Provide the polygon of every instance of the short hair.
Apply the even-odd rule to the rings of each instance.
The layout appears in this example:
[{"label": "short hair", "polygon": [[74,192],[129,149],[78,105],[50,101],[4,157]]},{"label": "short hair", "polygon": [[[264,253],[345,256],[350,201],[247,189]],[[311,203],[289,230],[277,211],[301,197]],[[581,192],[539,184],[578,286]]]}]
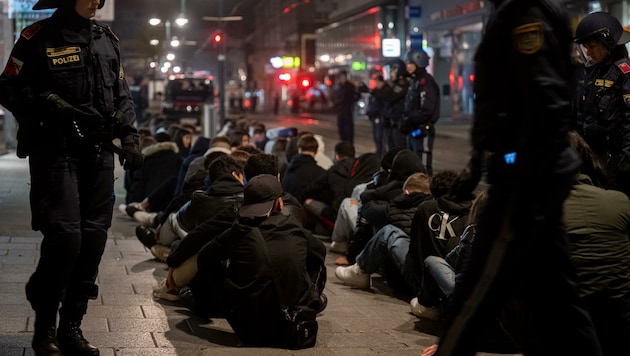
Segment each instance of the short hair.
[{"label": "short hair", "polygon": [[285,154],[288,143],[289,140],[285,137],[279,137],[274,140],[274,141],[271,148],[271,153],[275,154],[279,154],[280,153]]},{"label": "short hair", "polygon": [[247,161],[251,155],[249,152],[242,150],[238,149],[230,153],[230,155],[241,165],[241,168],[245,168],[244,167]]},{"label": "short hair", "polygon": [[224,175],[231,174],[232,172],[243,173],[243,167],[235,158],[230,155],[223,155],[216,158],[209,164],[208,169],[208,176],[211,182],[214,182]]},{"label": "short hair", "polygon": [[264,174],[270,174],[276,176],[279,174],[279,168],[278,157],[272,154],[261,153],[262,154],[251,155],[247,161],[244,168],[244,174],[247,180],[252,178],[257,175]]},{"label": "short hair", "polygon": [[405,181],[403,185],[403,191],[407,190],[411,193],[416,192],[431,194],[430,186],[431,178],[427,174],[418,172],[409,176]]},{"label": "short hair", "polygon": [[241,145],[244,136],[249,136],[248,132],[237,130],[232,133],[229,138],[231,147],[237,147]]},{"label": "short hair", "polygon": [[228,149],[232,148],[231,147],[231,143],[229,139],[225,136],[216,136],[211,140],[210,145],[210,147],[222,147]]},{"label": "short hair", "polygon": [[453,170],[444,170],[433,175],[431,180],[430,187],[431,193],[436,199],[448,193],[457,181],[458,173]]},{"label": "short hair", "polygon": [[343,158],[350,157],[355,157],[356,153],[355,148],[352,142],[348,141],[339,141],[334,147],[334,152],[338,155]]},{"label": "short hair", "polygon": [[299,152],[308,152],[317,153],[319,145],[316,139],[313,135],[304,135],[299,138],[297,144]]},{"label": "short hair", "polygon": [[259,122],[255,122],[249,125],[251,126],[249,127],[253,128],[253,133],[256,134],[264,133],[266,132],[266,128],[265,125]]},{"label": "short hair", "polygon": [[204,159],[203,166],[204,164],[204,169],[207,170],[211,162],[215,159],[222,156],[227,155],[227,153],[222,151],[215,151],[206,155]]},{"label": "short hair", "polygon": [[244,151],[250,154],[250,155],[263,153],[264,152],[255,146],[249,145],[239,145],[239,146],[235,148],[238,150]]}]

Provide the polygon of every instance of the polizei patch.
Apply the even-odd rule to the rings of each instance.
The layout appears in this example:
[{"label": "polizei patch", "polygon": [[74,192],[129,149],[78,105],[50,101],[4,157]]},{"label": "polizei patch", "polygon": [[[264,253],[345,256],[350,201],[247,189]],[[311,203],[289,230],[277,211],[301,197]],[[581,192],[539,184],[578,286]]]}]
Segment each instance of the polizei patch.
[{"label": "polizei patch", "polygon": [[54,70],[63,69],[74,68],[78,68],[83,67],[81,55],[81,48],[78,46],[63,46],[65,47],[51,48],[46,48],[46,53],[50,67]]},{"label": "polizei patch", "polygon": [[539,22],[531,23],[517,27],[513,31],[513,41],[515,49],[519,52],[525,54],[531,54],[535,53],[542,48],[544,41],[543,24]]}]

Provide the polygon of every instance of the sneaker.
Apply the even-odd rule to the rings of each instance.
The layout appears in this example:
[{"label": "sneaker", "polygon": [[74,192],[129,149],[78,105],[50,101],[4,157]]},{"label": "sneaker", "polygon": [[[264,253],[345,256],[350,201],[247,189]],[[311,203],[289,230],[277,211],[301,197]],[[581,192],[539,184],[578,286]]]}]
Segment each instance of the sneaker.
[{"label": "sneaker", "polygon": [[347,267],[336,267],[335,274],[337,278],[346,284],[357,288],[366,289],[370,287],[371,281],[370,275],[363,272],[357,264],[352,265]]},{"label": "sneaker", "polygon": [[153,256],[157,259],[162,262],[166,262],[166,260],[169,255],[171,250],[169,247],[162,245],[158,244],[156,244],[150,248],[150,250]]},{"label": "sneaker", "polygon": [[420,304],[417,297],[411,300],[410,303],[411,313],[417,317],[436,321],[441,319],[442,314],[440,308],[437,306],[427,307]]},{"label": "sneaker", "polygon": [[346,242],[341,242],[333,241],[331,245],[330,250],[332,252],[341,253],[339,254],[344,254],[347,252],[348,248],[348,243]]},{"label": "sneaker", "polygon": [[154,298],[167,300],[174,302],[180,300],[179,290],[175,288],[168,288],[165,278],[158,286],[158,287],[153,290],[153,294]]},{"label": "sneaker", "polygon": [[135,212],[134,212],[132,216],[136,221],[142,225],[150,227],[153,226],[157,213],[154,212],[150,213],[145,211],[139,210]]},{"label": "sneaker", "polygon": [[135,230],[136,235],[139,241],[146,247],[150,249],[152,247],[157,244],[154,231],[150,228],[146,226],[142,225],[138,225]]}]

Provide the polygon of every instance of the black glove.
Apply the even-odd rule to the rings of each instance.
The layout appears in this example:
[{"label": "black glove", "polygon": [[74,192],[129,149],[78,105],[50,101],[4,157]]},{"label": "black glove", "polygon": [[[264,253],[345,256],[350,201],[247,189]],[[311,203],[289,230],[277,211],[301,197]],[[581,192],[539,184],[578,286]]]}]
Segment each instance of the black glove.
[{"label": "black glove", "polygon": [[45,98],[54,105],[57,109],[63,113],[73,113],[77,111],[76,108],[66,101],[57,95],[58,94],[51,93]]},{"label": "black glove", "polygon": [[454,196],[457,201],[463,201],[473,199],[473,191],[475,190],[481,179],[482,171],[482,158],[480,153],[474,150],[469,161],[457,178],[455,183],[449,193]]},{"label": "black glove", "polygon": [[143,156],[139,148],[138,137],[137,135],[127,135],[122,141],[122,147],[124,154],[119,154],[119,161],[122,166],[126,169],[137,169],[141,167],[143,162]]}]

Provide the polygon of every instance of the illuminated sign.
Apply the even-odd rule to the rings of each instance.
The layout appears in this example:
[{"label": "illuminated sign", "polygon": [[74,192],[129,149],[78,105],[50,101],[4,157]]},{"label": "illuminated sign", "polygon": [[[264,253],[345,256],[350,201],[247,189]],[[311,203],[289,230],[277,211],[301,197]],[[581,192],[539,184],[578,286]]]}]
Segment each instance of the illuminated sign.
[{"label": "illuminated sign", "polygon": [[382,40],[382,56],[385,57],[400,57],[401,55],[401,51],[400,40],[396,38],[387,38]]},{"label": "illuminated sign", "polygon": [[300,58],[298,57],[283,56],[282,59],[282,67],[285,68],[299,68],[300,66]]},{"label": "illuminated sign", "polygon": [[364,70],[366,69],[366,65],[365,62],[361,62],[355,61],[357,62],[352,62],[351,67],[351,69],[357,71]]}]

